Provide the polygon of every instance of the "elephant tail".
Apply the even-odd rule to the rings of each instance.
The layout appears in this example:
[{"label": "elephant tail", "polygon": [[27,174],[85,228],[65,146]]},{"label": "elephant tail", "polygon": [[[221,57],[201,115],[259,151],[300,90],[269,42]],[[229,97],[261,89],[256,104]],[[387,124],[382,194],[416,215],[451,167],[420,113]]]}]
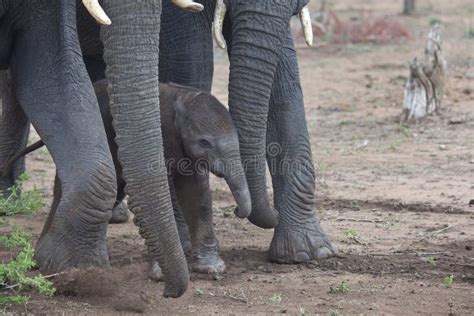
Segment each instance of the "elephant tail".
[{"label": "elephant tail", "polygon": [[13,166],[18,159],[44,146],[44,142],[40,140],[26,147],[17,153],[12,156],[5,164],[2,172],[2,176],[4,177],[8,176],[11,172]]}]

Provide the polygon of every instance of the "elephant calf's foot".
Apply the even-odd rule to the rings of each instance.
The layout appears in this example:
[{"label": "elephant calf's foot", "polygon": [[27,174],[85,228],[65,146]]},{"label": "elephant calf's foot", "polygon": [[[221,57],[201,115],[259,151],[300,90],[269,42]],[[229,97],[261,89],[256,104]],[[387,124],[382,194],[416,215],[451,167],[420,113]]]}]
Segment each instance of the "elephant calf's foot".
[{"label": "elephant calf's foot", "polygon": [[90,240],[83,239],[79,240],[77,236],[73,239],[64,234],[73,234],[66,231],[62,234],[56,234],[49,232],[42,235],[37,243],[35,253],[35,260],[39,267],[41,272],[48,274],[60,272],[68,268],[92,266],[109,267],[109,260],[105,238],[105,233],[103,240],[96,241],[92,244],[89,244]]},{"label": "elephant calf's foot", "polygon": [[109,221],[110,224],[124,223],[128,221],[130,216],[129,212],[128,207],[125,201],[121,201],[121,202],[115,205],[112,211],[112,216],[110,220]]},{"label": "elephant calf's foot", "polygon": [[300,263],[318,259],[328,258],[337,254],[337,249],[322,230],[318,221],[315,219],[309,223],[302,226],[293,225],[295,226],[281,224],[276,227],[269,251],[269,259],[274,262],[281,263]]},{"label": "elephant calf's foot", "polygon": [[207,253],[204,255],[198,255],[194,256],[191,266],[192,271],[197,273],[204,274],[222,274],[225,270],[225,264],[217,252],[213,253]]}]

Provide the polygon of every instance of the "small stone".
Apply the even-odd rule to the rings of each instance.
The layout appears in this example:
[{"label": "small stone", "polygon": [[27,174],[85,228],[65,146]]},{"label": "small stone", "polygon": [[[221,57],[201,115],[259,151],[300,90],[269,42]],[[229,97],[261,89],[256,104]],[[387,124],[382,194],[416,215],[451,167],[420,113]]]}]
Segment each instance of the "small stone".
[{"label": "small stone", "polygon": [[472,250],[472,246],[468,245],[466,245],[465,248],[466,250],[471,251]]},{"label": "small stone", "polygon": [[466,122],[466,118],[464,117],[455,117],[450,119],[449,120],[449,124],[453,125],[456,124],[462,124]]},{"label": "small stone", "polygon": [[442,151],[446,151],[448,149],[446,145],[439,145],[439,149]]}]

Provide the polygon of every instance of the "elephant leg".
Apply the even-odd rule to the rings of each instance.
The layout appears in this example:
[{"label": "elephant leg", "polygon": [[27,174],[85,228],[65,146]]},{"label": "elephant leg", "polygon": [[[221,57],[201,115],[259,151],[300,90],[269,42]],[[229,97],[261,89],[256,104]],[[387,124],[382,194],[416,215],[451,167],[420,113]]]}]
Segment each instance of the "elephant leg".
[{"label": "elephant leg", "polygon": [[272,92],[267,129],[267,159],[272,177],[275,207],[279,212],[279,223],[275,229],[269,252],[269,256],[272,261],[287,263],[295,263],[324,258],[332,255],[337,251],[322,229],[314,209],[315,177],[309,136],[305,117],[303,97],[299,79],[297,60],[291,37],[287,37],[277,69]]},{"label": "elephant leg", "polygon": [[212,220],[212,200],[208,173],[195,172],[190,176],[178,175],[174,180],[174,185],[179,206],[183,211],[188,226],[191,239],[191,247],[190,258],[192,271],[205,274],[224,272],[225,268],[224,262],[219,255],[219,246],[214,232]]},{"label": "elephant leg", "polygon": [[161,82],[173,82],[187,86],[194,87],[201,90],[211,92],[214,65],[213,52],[212,24],[215,6],[214,1],[199,1],[207,7],[203,11],[198,13],[185,11],[177,7],[169,1],[163,1],[163,6],[160,35],[160,54],[159,73]]},{"label": "elephant leg", "polygon": [[[169,175],[169,185],[172,203],[173,204],[174,214],[178,230],[181,245],[187,257],[191,256],[191,248],[192,248],[190,236],[186,219],[182,210],[178,204],[175,188],[172,180]],[[150,264],[149,276],[152,280],[157,281],[163,281],[163,274],[158,262],[154,261],[151,261]]]},{"label": "elephant leg", "polygon": [[[13,89],[10,73],[8,70],[0,71],[0,160],[0,170],[2,170],[4,165],[10,157],[25,147],[27,142],[29,131],[29,123],[27,118],[20,106]],[[14,183],[18,177],[25,169],[24,157],[17,160],[10,173],[4,176],[0,171],[0,192],[3,192],[3,196],[7,198],[9,194],[8,190]]]},{"label": "elephant leg", "polygon": [[35,17],[16,40],[11,60],[11,71],[17,97],[25,113],[48,148],[57,167],[56,192],[54,207],[36,245],[35,259],[43,273],[53,273],[72,267],[96,265],[105,267],[109,264],[106,242],[106,230],[116,196],[116,177],[105,133],[93,88],[83,63],[75,25],[75,2],[51,2],[47,1],[37,11]]},{"label": "elephant leg", "polygon": [[182,247],[186,255],[189,256],[191,251],[192,245],[189,231],[185,215],[178,202],[178,198],[177,197],[174,182],[169,175],[169,183],[170,191],[174,212],[174,214]]}]

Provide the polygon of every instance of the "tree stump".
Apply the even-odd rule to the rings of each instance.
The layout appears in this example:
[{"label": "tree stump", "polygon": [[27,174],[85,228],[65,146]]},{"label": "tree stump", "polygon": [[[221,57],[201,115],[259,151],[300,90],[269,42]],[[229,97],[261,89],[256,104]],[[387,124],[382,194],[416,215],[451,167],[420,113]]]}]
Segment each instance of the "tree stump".
[{"label": "tree stump", "polygon": [[411,121],[417,121],[429,114],[440,110],[442,103],[443,92],[445,84],[446,68],[446,61],[443,55],[442,46],[441,26],[438,22],[431,27],[425,47],[425,58],[424,62],[419,62],[416,56],[409,66],[410,74],[405,86],[403,106],[403,110],[400,119],[400,123],[407,123]]}]

